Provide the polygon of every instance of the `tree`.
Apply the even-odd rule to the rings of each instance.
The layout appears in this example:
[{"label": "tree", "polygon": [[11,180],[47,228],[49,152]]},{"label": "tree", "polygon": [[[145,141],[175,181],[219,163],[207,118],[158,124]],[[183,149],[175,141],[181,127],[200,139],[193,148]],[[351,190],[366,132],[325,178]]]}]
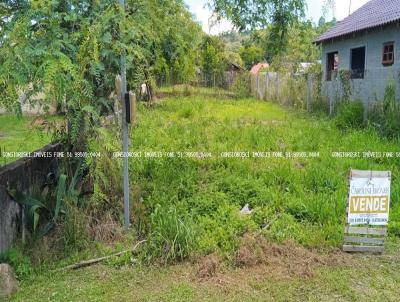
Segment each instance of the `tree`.
[{"label": "tree", "polygon": [[[168,69],[172,69],[182,77],[194,72],[195,55],[192,50],[201,31],[200,26],[193,21],[192,17],[181,1],[171,0],[126,0],[126,12],[122,11],[116,0],[57,0],[49,1],[45,0],[25,1],[7,0],[0,3],[0,105],[10,109],[19,107],[18,98],[22,93],[28,102],[54,102],[65,103],[67,108],[67,117],[71,126],[68,138],[74,140],[82,134],[78,126],[84,118],[91,122],[95,122],[100,113],[110,110],[112,101],[108,98],[114,89],[114,79],[120,68],[120,57],[123,52],[127,55],[127,76],[130,87],[135,87],[162,72],[161,64]],[[40,100],[32,97],[44,92],[44,98]]]},{"label": "tree", "polygon": [[204,78],[205,84],[209,86],[214,86],[217,84],[221,84],[221,81],[226,64],[224,54],[225,46],[223,41],[219,37],[213,36],[205,35],[201,44],[200,49],[200,64]]},{"label": "tree", "polygon": [[246,68],[249,69],[255,64],[261,61],[265,60],[264,54],[264,50],[260,47],[253,45],[249,45],[251,46],[245,46],[240,48],[240,55],[244,63]]},{"label": "tree", "polygon": [[229,19],[239,30],[262,28],[270,24],[271,25],[270,38],[273,55],[280,54],[285,48],[287,44],[287,33],[288,27],[304,15],[305,0],[289,0],[285,1],[279,0],[245,0],[241,1],[233,0],[209,0],[209,5],[220,17]]}]

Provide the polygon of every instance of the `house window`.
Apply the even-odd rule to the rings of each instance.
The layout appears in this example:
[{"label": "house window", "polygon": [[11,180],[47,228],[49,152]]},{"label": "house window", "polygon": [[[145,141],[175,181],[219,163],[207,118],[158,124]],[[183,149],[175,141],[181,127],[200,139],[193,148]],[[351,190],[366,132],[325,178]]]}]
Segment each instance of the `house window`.
[{"label": "house window", "polygon": [[390,42],[383,44],[383,51],[382,60],[382,64],[386,66],[391,65],[393,65],[394,61],[394,42]]},{"label": "house window", "polygon": [[361,47],[357,48],[351,49],[351,56],[350,60],[351,64],[351,78],[354,79],[362,79],[364,78],[365,70],[365,47]]},{"label": "house window", "polygon": [[338,52],[327,53],[327,74],[326,79],[327,81],[331,81],[332,79],[336,79],[339,65],[339,57]]}]

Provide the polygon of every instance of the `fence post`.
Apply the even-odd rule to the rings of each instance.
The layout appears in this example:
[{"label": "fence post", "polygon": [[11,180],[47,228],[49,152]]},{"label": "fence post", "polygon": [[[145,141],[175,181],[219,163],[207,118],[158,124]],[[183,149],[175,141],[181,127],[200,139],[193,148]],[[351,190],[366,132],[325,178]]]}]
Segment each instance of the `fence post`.
[{"label": "fence post", "polygon": [[365,103],[363,103],[364,110],[363,119],[365,124],[367,123],[368,119],[369,103],[369,99],[367,99]]},{"label": "fence post", "polygon": [[277,71],[276,78],[276,100],[278,103],[282,103],[280,101],[280,77],[278,72]]},{"label": "fence post", "polygon": [[329,116],[333,116],[333,99],[336,97],[338,88],[337,89],[337,84],[335,79],[333,79],[332,82],[333,89],[329,89],[331,90],[331,93],[328,93],[329,101]]},{"label": "fence post", "polygon": [[313,78],[312,74],[309,74],[307,78],[307,90],[306,107],[306,111],[309,112],[310,112],[310,106],[312,95],[312,84]]}]

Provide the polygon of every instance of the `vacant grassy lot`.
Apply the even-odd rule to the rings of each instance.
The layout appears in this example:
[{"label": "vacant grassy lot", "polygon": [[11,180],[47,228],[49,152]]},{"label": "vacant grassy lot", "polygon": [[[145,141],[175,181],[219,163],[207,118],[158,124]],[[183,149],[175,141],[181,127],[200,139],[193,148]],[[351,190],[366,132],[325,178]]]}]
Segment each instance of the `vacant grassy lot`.
[{"label": "vacant grassy lot", "polygon": [[[157,207],[160,216],[171,216],[172,211],[193,232],[196,249],[206,254],[215,251],[231,252],[237,248],[236,238],[246,232],[261,229],[265,236],[277,241],[294,240],[306,246],[339,246],[342,239],[342,230],[345,214],[347,187],[347,178],[350,168],[358,169],[389,170],[393,171],[391,226],[392,233],[398,232],[400,183],[398,179],[399,158],[365,158],[363,151],[386,152],[395,152],[399,150],[398,143],[380,139],[373,129],[359,130],[343,132],[338,130],[332,120],[295,113],[273,104],[254,100],[231,100],[205,99],[201,97],[173,98],[163,102],[151,110],[141,110],[138,124],[131,133],[132,151],[142,151],[142,157],[130,160],[131,180],[134,185],[133,204],[143,204],[146,213],[153,213]],[[174,221],[163,221],[153,216],[150,228],[159,232],[161,237],[168,238],[174,234],[161,233],[161,223],[174,224]],[[172,157],[146,158],[145,151],[183,152]],[[247,202],[254,211],[250,219],[242,219],[238,212]],[[359,152],[359,158],[338,158],[333,152]],[[270,157],[255,158],[254,152],[278,152]],[[249,152],[238,158],[228,158],[226,152]],[[203,157],[189,152],[211,152],[212,158]],[[292,152],[306,152],[309,158],[304,158]]]},{"label": "vacant grassy lot", "polygon": [[[137,228],[138,235],[149,239],[137,257],[140,264],[150,261],[169,263],[177,259],[201,259],[194,262],[161,268],[126,264],[117,269],[112,265],[100,266],[67,273],[47,273],[23,279],[20,293],[14,297],[14,301],[84,301],[284,301],[361,301],[377,299],[395,302],[400,292],[396,284],[400,279],[400,263],[396,257],[399,251],[396,237],[399,233],[399,160],[396,156],[365,158],[364,151],[397,152],[399,143],[380,139],[373,129],[358,130],[343,132],[338,130],[332,120],[289,111],[274,104],[249,99],[237,100],[198,96],[169,98],[150,109],[140,106],[138,123],[131,129],[131,152],[138,152],[130,160],[132,222]],[[347,178],[350,168],[358,169],[391,170],[393,174],[389,252],[383,256],[349,256],[330,249],[340,247],[342,241],[347,189]],[[121,205],[121,161],[114,158],[103,158],[92,172],[96,182],[94,199],[100,208],[112,209]],[[90,144],[93,150],[115,152],[120,150],[120,139],[114,130],[100,129],[98,138]],[[213,254],[221,263],[210,278],[200,278],[197,273],[205,256]],[[359,157],[337,157],[335,152],[360,152]],[[253,213],[244,217],[238,212],[248,202]],[[259,236],[249,246],[244,239],[248,234]],[[286,247],[286,241],[294,242],[296,249]],[[262,255],[274,255],[265,259]],[[233,152],[241,152],[238,157]]]},{"label": "vacant grassy lot", "polygon": [[[194,96],[170,98],[158,104],[152,109],[140,108],[138,123],[132,128],[130,151],[139,153],[130,159],[131,195],[133,210],[132,219],[146,234],[150,234],[150,244],[154,245],[152,251],[156,257],[162,254],[168,258],[182,258],[194,251],[206,254],[217,252],[229,259],[238,247],[238,238],[245,233],[257,231],[273,241],[292,240],[309,247],[322,247],[341,246],[348,183],[347,178],[350,169],[392,170],[391,234],[399,233],[399,205],[400,183],[398,179],[398,142],[391,142],[380,138],[372,128],[344,132],[337,129],[333,120],[289,111],[277,105],[251,99],[237,100]],[[99,178],[106,189],[113,185],[116,204],[121,201],[121,187],[114,184],[120,183],[120,170],[111,169],[105,164]],[[104,148],[108,151],[120,151],[120,140],[115,138],[115,132],[101,131],[102,138],[94,144],[93,149]],[[381,152],[392,152],[393,157],[368,157],[364,151]],[[247,202],[253,211],[249,217],[242,217],[238,212]],[[106,183],[102,175],[106,175],[114,180]],[[340,152],[351,152],[352,157],[344,156]],[[239,157],[234,152],[240,152]]]},{"label": "vacant grassy lot", "polygon": [[[40,122],[34,122],[39,119],[31,117],[23,117],[19,118],[11,115],[0,115],[0,147],[2,151],[17,152],[30,152],[39,149],[50,142],[51,136],[42,126]],[[16,160],[11,158],[0,158],[0,165]]]}]

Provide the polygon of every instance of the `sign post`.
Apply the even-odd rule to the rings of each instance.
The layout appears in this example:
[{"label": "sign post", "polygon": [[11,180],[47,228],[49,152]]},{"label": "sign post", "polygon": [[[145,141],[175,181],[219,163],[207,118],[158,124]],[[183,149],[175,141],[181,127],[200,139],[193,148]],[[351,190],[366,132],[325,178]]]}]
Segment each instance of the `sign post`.
[{"label": "sign post", "polygon": [[[121,86],[120,97],[122,104],[122,126],[123,148],[123,181],[124,203],[124,225],[125,229],[128,229],[130,225],[129,216],[129,180],[128,157],[128,125],[126,117],[127,112],[126,111],[125,96],[127,92],[126,77],[126,56],[124,52],[121,57]],[[125,0],[118,0],[119,4],[124,11],[125,9]]]},{"label": "sign post", "polygon": [[382,253],[384,250],[384,242],[387,231],[387,226],[389,219],[390,193],[391,171],[369,171],[351,170],[349,180],[349,187],[347,207],[347,215],[344,233],[344,240],[343,251],[352,252],[363,252]]}]

